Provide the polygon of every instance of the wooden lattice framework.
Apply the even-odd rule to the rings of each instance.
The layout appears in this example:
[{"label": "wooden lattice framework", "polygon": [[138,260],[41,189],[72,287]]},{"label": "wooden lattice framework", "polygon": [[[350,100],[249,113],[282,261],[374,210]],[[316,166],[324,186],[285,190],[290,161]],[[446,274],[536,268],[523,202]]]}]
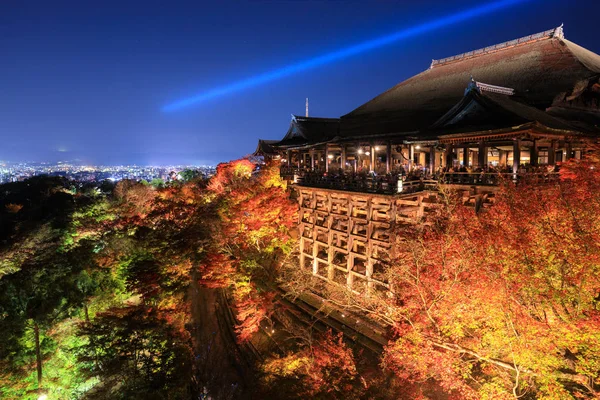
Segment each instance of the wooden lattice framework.
[{"label": "wooden lattice framework", "polygon": [[418,223],[429,210],[439,205],[437,192],[425,191],[408,195],[388,195],[361,193],[305,187],[297,187],[299,206],[300,256],[300,264],[302,268],[311,269],[314,275],[331,283],[345,286],[357,293],[368,293],[372,290],[388,290],[389,286],[385,279],[384,268],[392,256],[395,225]]}]

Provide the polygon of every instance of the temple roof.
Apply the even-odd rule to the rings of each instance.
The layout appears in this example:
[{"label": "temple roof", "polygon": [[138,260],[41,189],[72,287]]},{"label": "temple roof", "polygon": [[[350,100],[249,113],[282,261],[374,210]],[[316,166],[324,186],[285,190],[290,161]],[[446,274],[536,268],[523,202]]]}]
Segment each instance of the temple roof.
[{"label": "temple roof", "polygon": [[340,120],[337,118],[328,118],[308,117],[292,115],[292,119],[287,132],[283,139],[275,145],[284,147],[289,146],[298,146],[309,143],[323,142],[331,139],[339,134],[339,124]]},{"label": "temple roof", "polygon": [[260,139],[259,138],[257,147],[254,153],[252,154],[255,156],[265,156],[276,155],[277,153],[276,149],[271,145],[275,144],[279,142],[278,140],[268,140]]},{"label": "temple roof", "polygon": [[472,77],[488,84],[512,88],[520,98],[522,103],[541,110],[549,107],[557,96],[571,92],[578,83],[595,79],[600,75],[600,56],[565,39],[562,34],[546,34],[552,30],[528,37],[528,40],[518,40],[442,60],[434,61],[429,69],[397,85],[342,117],[340,125],[340,135],[345,136],[423,131],[446,113],[462,99],[466,82]]},{"label": "temple roof", "polygon": [[437,132],[439,134],[493,130],[515,127],[531,122],[536,122],[548,128],[566,131],[578,131],[578,129],[567,122],[525,103],[521,97],[513,95],[514,89],[488,85],[480,82],[472,81],[469,85],[462,99],[428,129],[428,134]]}]

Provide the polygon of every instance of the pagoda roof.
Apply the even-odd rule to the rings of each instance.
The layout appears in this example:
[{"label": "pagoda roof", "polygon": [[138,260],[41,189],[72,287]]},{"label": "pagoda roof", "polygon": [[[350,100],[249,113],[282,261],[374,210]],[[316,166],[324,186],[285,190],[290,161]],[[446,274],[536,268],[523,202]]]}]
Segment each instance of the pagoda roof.
[{"label": "pagoda roof", "polygon": [[[426,131],[429,126],[443,116],[463,98],[465,85],[471,77],[491,85],[512,88],[522,104],[542,110],[550,106],[556,97],[573,91],[574,87],[581,82],[596,79],[600,76],[600,56],[565,39],[560,28],[441,60],[434,61],[429,69],[402,82],[342,117],[340,125],[340,135],[347,136]],[[541,113],[535,113],[535,118],[544,118]],[[512,102],[505,107],[516,107]],[[530,114],[534,116],[533,110],[527,109]]]}]

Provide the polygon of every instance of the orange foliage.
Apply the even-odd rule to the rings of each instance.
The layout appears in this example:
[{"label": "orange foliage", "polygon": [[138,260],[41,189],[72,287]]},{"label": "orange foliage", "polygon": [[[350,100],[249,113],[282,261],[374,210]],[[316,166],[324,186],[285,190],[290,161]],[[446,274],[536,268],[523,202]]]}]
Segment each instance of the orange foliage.
[{"label": "orange foliage", "polygon": [[255,164],[245,158],[227,163],[221,163],[217,166],[216,173],[212,178],[209,184],[208,189],[218,194],[222,194],[227,191],[234,189],[237,183],[250,178],[253,170],[255,169]]},{"label": "orange foliage", "polygon": [[[355,390],[358,376],[352,351],[343,341],[343,334],[334,335],[329,331],[311,346],[294,353],[290,353],[283,357],[277,357],[267,360],[263,366],[267,383],[273,385],[278,385],[280,379],[294,379],[297,383],[296,394],[300,396],[319,396],[319,398],[338,398],[349,397],[351,392]],[[359,386],[359,393],[364,387],[362,382]]]},{"label": "orange foliage", "polygon": [[249,292],[245,295],[237,299],[236,304],[237,317],[240,322],[236,327],[236,333],[240,342],[249,341],[255,333],[259,331],[261,322],[270,317],[273,311],[275,293],[271,292],[258,292],[253,284]]},{"label": "orange foliage", "polygon": [[5,208],[8,213],[15,214],[19,212],[23,207],[23,205],[19,204],[14,204],[10,203],[5,205]]},{"label": "orange foliage", "polygon": [[496,195],[495,206],[479,214],[459,204],[449,204],[429,224],[400,231],[401,240],[396,247],[398,258],[388,273],[394,296],[380,306],[388,319],[394,320],[398,338],[387,347],[384,364],[405,380],[418,381],[434,378],[450,393],[459,398],[506,398],[530,392],[549,398],[594,398],[600,395],[597,387],[600,383],[600,178],[598,158],[592,157],[583,161],[572,161],[563,165],[561,183],[540,186],[506,185]]}]

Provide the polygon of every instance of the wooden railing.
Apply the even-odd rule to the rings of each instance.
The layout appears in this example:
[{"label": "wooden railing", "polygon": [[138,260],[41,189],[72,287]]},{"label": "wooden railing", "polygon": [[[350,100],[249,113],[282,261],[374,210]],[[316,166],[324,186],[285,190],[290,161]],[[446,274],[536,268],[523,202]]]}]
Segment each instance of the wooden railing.
[{"label": "wooden railing", "polygon": [[344,174],[335,173],[327,174],[315,171],[311,172],[291,167],[281,167],[281,176],[293,181],[301,186],[360,192],[386,194],[412,193],[424,190],[436,190],[439,184],[454,185],[483,186],[496,186],[505,182],[539,184],[553,182],[558,179],[558,173],[513,173],[481,172],[477,173],[461,172],[450,172],[428,176],[413,176],[403,177],[397,174],[382,175]]},{"label": "wooden railing", "polygon": [[447,184],[469,185],[482,186],[496,186],[504,182],[527,183],[546,183],[556,181],[558,178],[558,173],[537,173],[529,172],[513,174],[515,173],[488,173],[448,172],[441,175],[439,178],[440,183]]},{"label": "wooden railing", "polygon": [[438,181],[429,179],[414,179],[403,181],[396,175],[375,176],[353,175],[322,175],[308,174],[303,176],[297,176],[296,183],[301,186],[314,187],[357,192],[387,194],[412,193],[425,190],[433,190],[438,186]]}]

